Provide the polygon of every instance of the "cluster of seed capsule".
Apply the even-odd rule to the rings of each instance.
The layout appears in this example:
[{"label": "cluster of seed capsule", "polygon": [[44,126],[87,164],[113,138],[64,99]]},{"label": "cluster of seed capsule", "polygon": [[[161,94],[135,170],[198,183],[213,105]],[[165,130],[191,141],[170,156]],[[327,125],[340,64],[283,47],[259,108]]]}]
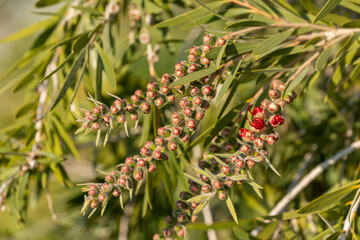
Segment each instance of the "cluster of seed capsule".
[{"label": "cluster of seed capsule", "polygon": [[[117,98],[112,106],[108,107],[102,104],[98,106],[94,107],[92,111],[87,111],[83,120],[83,128],[91,128],[98,131],[102,125],[106,127],[112,126],[113,119],[115,119],[120,123],[126,122],[126,114],[130,114],[130,119],[136,121],[138,118],[137,109],[139,108],[146,114],[151,111],[151,101],[158,107],[163,106],[167,101],[171,102],[175,100],[175,92],[182,94],[186,92],[185,96],[178,102],[182,111],[174,112],[171,116],[171,124],[157,129],[158,136],[152,141],[148,141],[140,149],[140,154],[126,158],[125,163],[119,165],[120,171],[113,171],[105,176],[105,183],[87,185],[83,190],[88,193],[85,197],[85,207],[89,206],[94,209],[98,207],[100,203],[105,204],[111,195],[117,197],[121,195],[123,190],[128,190],[132,189],[135,181],[142,181],[146,172],[154,172],[156,169],[156,161],[166,161],[168,158],[168,150],[173,151],[177,149],[179,141],[184,143],[188,142],[193,131],[195,131],[199,122],[204,116],[205,112],[210,106],[209,101],[215,96],[215,92],[211,84],[211,76],[207,76],[197,81],[192,82],[188,86],[182,85],[173,88],[168,86],[173,82],[188,74],[209,66],[209,59],[205,58],[205,53],[209,51],[214,45],[215,38],[210,35],[204,35],[204,45],[201,47],[193,47],[189,49],[188,61],[182,61],[175,65],[175,72],[171,75],[167,73],[163,74],[158,83],[149,83],[145,95],[141,90],[137,90],[131,97],[131,104],[126,100]],[[226,42],[221,38],[217,40],[217,45],[222,45]]]},{"label": "cluster of seed capsule", "polygon": [[[165,218],[168,227],[164,228],[162,234],[155,234],[152,240],[165,239],[173,239],[171,236],[176,233],[178,237],[183,237],[185,232],[185,224],[188,222],[193,222],[197,220],[197,216],[193,214],[196,208],[208,201],[206,197],[210,195],[216,196],[221,200],[225,200],[228,196],[228,192],[234,184],[242,184],[244,180],[248,180],[248,174],[246,170],[254,168],[257,163],[262,163],[268,155],[266,144],[273,145],[279,137],[278,133],[272,130],[284,122],[284,117],[280,114],[286,103],[291,103],[296,97],[296,93],[291,93],[282,100],[281,96],[286,84],[274,79],[271,89],[268,91],[269,99],[265,99],[261,102],[261,106],[256,107],[251,110],[249,105],[248,111],[252,116],[251,120],[248,119],[250,125],[249,129],[241,128],[239,134],[242,140],[238,139],[237,143],[233,141],[232,131],[230,127],[225,128],[213,139],[212,143],[209,147],[209,152],[203,153],[203,159],[199,161],[198,166],[201,170],[209,170],[213,176],[196,172],[196,176],[201,182],[188,179],[189,185],[189,192],[181,192],[180,199],[176,204],[177,209],[172,212],[172,215]],[[219,153],[224,153],[221,158],[215,155]],[[195,197],[201,195],[205,197]]]}]

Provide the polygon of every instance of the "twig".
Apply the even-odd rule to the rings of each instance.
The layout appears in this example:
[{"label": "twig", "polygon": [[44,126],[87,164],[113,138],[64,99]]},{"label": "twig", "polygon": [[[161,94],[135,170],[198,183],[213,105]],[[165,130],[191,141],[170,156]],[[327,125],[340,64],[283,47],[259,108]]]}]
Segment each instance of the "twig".
[{"label": "twig", "polygon": [[295,72],[295,73],[291,75],[288,79],[286,83],[286,85],[291,81],[295,79],[300,73],[316,59],[320,54],[320,52],[316,52],[316,53],[312,55],[309,59],[299,66],[299,67]]},{"label": "twig", "polygon": [[127,204],[124,209],[124,213],[122,217],[121,217],[119,221],[119,225],[118,240],[128,240],[129,220],[130,217],[133,211],[133,203],[129,203],[131,204]]},{"label": "twig", "polygon": [[338,240],[345,240],[351,228],[351,226],[357,211],[359,206],[360,200],[360,196],[359,198],[360,192],[360,187],[357,191],[355,196],[353,200],[347,215],[345,221],[342,231],[342,232],[339,237]]},{"label": "twig", "polygon": [[[270,212],[268,215],[273,216],[278,214],[282,212],[286,207],[300,192],[329,167],[333,165],[339,161],[343,157],[351,153],[360,148],[360,140],[353,142],[350,146],[334,155],[317,166],[304,177],[293,189],[284,196]],[[260,232],[262,228],[258,227],[251,231],[251,236],[257,236]],[[270,221],[265,221],[268,222]]]},{"label": "twig", "polygon": [[4,181],[0,187],[0,206],[3,199],[2,193],[3,193],[10,183],[11,184],[13,182],[19,172],[20,172],[21,168],[18,169],[18,170],[5,181]]},{"label": "twig", "polygon": [[[213,219],[211,211],[210,206],[208,203],[203,209],[202,214],[203,212],[204,220],[205,224],[208,225],[212,225],[213,223]],[[216,233],[214,229],[208,229],[207,231],[208,239],[211,240],[217,240],[217,238]]]},{"label": "twig", "polygon": [[57,215],[55,211],[54,205],[50,191],[49,186],[47,183],[46,190],[46,196],[49,210],[51,214],[53,220],[56,221],[57,219]]},{"label": "twig", "polygon": [[228,2],[231,2],[239,5],[252,10],[253,12],[264,16],[270,19],[272,19],[278,22],[284,22],[284,20],[280,19],[277,15],[273,16],[261,10],[250,4],[245,0],[244,2],[237,0],[228,0]]}]

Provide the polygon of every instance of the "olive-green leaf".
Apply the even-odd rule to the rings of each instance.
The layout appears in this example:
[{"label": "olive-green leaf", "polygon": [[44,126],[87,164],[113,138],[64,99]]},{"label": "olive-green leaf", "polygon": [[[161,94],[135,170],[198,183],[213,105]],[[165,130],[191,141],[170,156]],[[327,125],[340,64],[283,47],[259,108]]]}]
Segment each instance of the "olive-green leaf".
[{"label": "olive-green leaf", "polygon": [[347,185],[329,193],[325,194],[314,200],[308,204],[296,211],[297,213],[302,214],[311,214],[327,210],[331,208],[333,206],[339,201],[345,197],[349,194],[354,190],[360,187],[360,185]]},{"label": "olive-green leaf", "polygon": [[52,25],[60,19],[58,17],[54,17],[54,18],[47,19],[30,26],[27,27],[17,32],[16,32],[9,36],[0,40],[0,43],[8,42],[17,40],[28,36],[40,30],[48,27]]},{"label": "olive-green leaf", "polygon": [[35,7],[40,8],[50,6],[58,3],[62,0],[40,0],[35,3]]},{"label": "olive-green leaf", "polygon": [[110,60],[107,55],[105,51],[95,42],[95,47],[101,59],[102,65],[105,73],[110,84],[113,89],[116,89],[116,77],[115,72]]},{"label": "olive-green leaf", "polygon": [[285,90],[284,95],[285,96],[293,90],[305,77],[308,71],[309,67],[307,67],[301,71],[298,76],[294,79],[287,85]]},{"label": "olive-green leaf", "polygon": [[224,53],[226,48],[228,44],[230,39],[229,38],[223,46],[222,46],[217,58],[216,63],[216,65],[215,63],[217,69],[219,69]]},{"label": "olive-green leaf", "polygon": [[201,185],[205,185],[207,184],[198,179],[186,173],[184,173],[185,176],[195,182]]},{"label": "olive-green leaf", "polygon": [[75,53],[77,53],[81,51],[89,42],[91,38],[91,33],[86,33],[88,34],[84,34],[75,41],[72,47],[72,51]]},{"label": "olive-green leaf", "polygon": [[[205,15],[209,14],[209,13],[206,9],[202,8],[196,8],[196,9],[189,11],[183,14],[182,14],[170,19],[168,19],[159,23],[160,24],[155,25],[156,28],[160,28],[173,26],[186,23],[189,22],[189,17],[192,19],[196,20],[197,18],[202,17]],[[211,9],[214,9],[223,4],[226,1],[218,1],[207,4],[206,6]]]},{"label": "olive-green leaf", "polygon": [[74,53],[70,53],[63,61],[63,62],[58,65],[54,70],[40,80],[40,82],[44,81],[44,80],[49,78],[50,77],[55,73],[61,69],[69,60],[71,60],[74,55]]},{"label": "olive-green leaf", "polygon": [[325,68],[329,58],[330,58],[331,53],[333,49],[334,48],[329,47],[320,54],[316,62],[315,67],[316,71],[320,71],[324,69]]},{"label": "olive-green leaf", "polygon": [[[228,44],[223,55],[223,57],[235,55],[240,55],[249,52],[253,51],[259,44],[259,42],[242,42],[240,43]],[[206,57],[210,59],[214,59],[217,58],[218,55],[222,48],[223,47],[216,47],[208,52],[207,54],[206,52]]]},{"label": "olive-green leaf", "polygon": [[232,28],[236,28],[236,29],[249,27],[260,26],[266,26],[267,24],[268,23],[256,20],[246,19],[244,19],[237,22],[231,24],[225,27],[227,28],[224,29]]},{"label": "olive-green leaf", "polygon": [[274,49],[283,42],[292,34],[293,30],[294,29],[290,29],[288,30],[287,30],[272,36],[266,39],[261,43],[254,49],[253,54],[254,56],[263,54],[264,53],[271,51],[273,49]]},{"label": "olive-green leaf", "polygon": [[314,24],[316,22],[322,19],[323,18],[334,9],[338,6],[337,5],[343,0],[328,0],[322,8],[317,14],[315,18],[312,23]]},{"label": "olive-green leaf", "polygon": [[238,224],[238,220],[236,212],[232,202],[229,196],[227,196],[226,203],[227,206],[235,222]]},{"label": "olive-green leaf", "polygon": [[15,118],[19,118],[19,117],[23,116],[31,111],[34,111],[36,109],[37,103],[36,101],[31,101],[27,103],[20,107],[17,111],[15,115]]},{"label": "olive-green leaf", "polygon": [[182,85],[195,81],[211,74],[218,70],[217,69],[215,66],[213,66],[193,73],[191,73],[181,78],[180,78],[169,85],[171,87],[179,86]]},{"label": "olive-green leaf", "polygon": [[74,82],[76,78],[76,75],[78,70],[82,65],[85,58],[85,49],[83,49],[78,58],[73,63],[66,77],[65,82],[63,86],[57,96],[50,110],[54,109],[54,108],[66,93],[68,89]]},{"label": "olive-green leaf", "polygon": [[237,64],[236,67],[233,68],[230,75],[228,76],[227,77],[222,86],[220,90],[216,99],[215,105],[218,106],[218,105],[223,97],[230,86],[240,67],[242,62],[242,58]]}]

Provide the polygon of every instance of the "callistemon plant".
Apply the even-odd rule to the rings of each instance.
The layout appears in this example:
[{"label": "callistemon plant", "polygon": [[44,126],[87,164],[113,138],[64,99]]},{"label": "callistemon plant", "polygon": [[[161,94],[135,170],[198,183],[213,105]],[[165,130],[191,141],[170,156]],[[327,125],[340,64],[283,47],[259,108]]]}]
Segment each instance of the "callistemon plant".
[{"label": "callistemon plant", "polygon": [[[26,53],[20,54],[26,43],[22,42],[6,45],[0,61],[0,100],[2,104],[0,122],[0,210],[7,210],[25,228],[16,233],[8,215],[0,213],[0,236],[11,237],[90,239],[211,239],[345,239],[359,235],[360,229],[356,213],[360,203],[358,152],[351,154],[360,148],[359,97],[360,49],[359,0],[300,1],[274,0],[178,1],[64,0],[39,0],[34,4],[41,11],[30,11],[48,18],[0,40],[0,44],[38,34]],[[0,12],[7,19],[5,32],[14,29],[8,9],[16,9],[16,14],[27,21],[13,1],[7,1]],[[46,202],[54,223],[40,217],[45,215],[38,201]],[[13,46],[22,57],[9,68]],[[73,190],[59,190],[54,180]],[[20,102],[13,119],[10,113]],[[40,9],[52,5],[51,11]]]}]

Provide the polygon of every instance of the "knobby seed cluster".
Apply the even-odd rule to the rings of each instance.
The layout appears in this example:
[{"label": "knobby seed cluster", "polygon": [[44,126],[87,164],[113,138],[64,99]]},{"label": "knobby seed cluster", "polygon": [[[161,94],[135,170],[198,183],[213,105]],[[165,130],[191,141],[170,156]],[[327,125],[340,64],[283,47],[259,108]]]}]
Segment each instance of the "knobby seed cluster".
[{"label": "knobby seed cluster", "polygon": [[129,117],[132,121],[138,121],[138,108],[145,114],[150,113],[152,104],[158,107],[162,107],[165,103],[175,101],[175,93],[182,94],[186,93],[179,103],[181,111],[175,112],[171,115],[171,125],[162,126],[157,130],[158,136],[152,141],[147,141],[144,146],[140,148],[140,154],[126,158],[125,163],[119,164],[120,170],[115,170],[105,175],[105,183],[90,184],[84,187],[82,191],[86,192],[84,206],[82,211],[84,214],[88,207],[94,209],[90,216],[101,204],[103,209],[111,196],[118,197],[122,195],[123,191],[132,191],[135,182],[139,181],[139,185],[143,180],[146,173],[156,171],[156,161],[168,161],[168,150],[173,151],[177,149],[179,141],[185,143],[189,141],[191,135],[196,129],[200,120],[203,119],[205,112],[210,106],[209,102],[215,95],[215,91],[211,85],[216,73],[204,77],[198,81],[194,81],[187,85],[179,85],[174,87],[170,87],[171,83],[186,75],[209,67],[210,60],[204,56],[208,52],[214,47],[226,44],[223,38],[216,39],[211,35],[205,35],[203,39],[205,45],[199,46],[195,46],[189,49],[188,60],[179,62],[175,66],[175,72],[172,74],[164,73],[158,83],[153,81],[147,85],[147,92],[144,93],[140,90],[136,90],[130,101],[116,97],[114,104],[109,107],[104,104],[92,99],[96,106],[90,111],[86,111],[84,117],[80,119],[82,126],[77,132],[94,130],[99,131],[102,129],[114,129],[114,122],[117,121],[119,125],[125,123]]},{"label": "knobby seed cluster", "polygon": [[254,168],[256,164],[266,161],[273,169],[277,173],[268,159],[268,152],[265,144],[273,145],[279,137],[278,133],[273,130],[284,122],[284,118],[281,114],[283,108],[287,103],[291,103],[296,97],[296,93],[291,93],[285,97],[285,100],[280,99],[285,88],[285,84],[277,80],[273,80],[271,89],[268,91],[269,99],[265,99],[261,102],[261,106],[254,107],[252,112],[249,105],[248,111],[252,116],[252,120],[248,119],[250,128],[240,128],[239,135],[242,140],[238,139],[234,142],[231,134],[232,130],[228,127],[223,129],[218,136],[213,139],[212,143],[209,147],[209,153],[204,153],[203,158],[198,164],[199,169],[196,169],[196,178],[192,178],[188,180],[189,186],[189,192],[180,192],[180,200],[176,202],[176,209],[172,211],[172,215],[165,217],[165,221],[168,226],[162,230],[162,234],[154,234],[153,240],[165,239],[169,240],[173,238],[175,234],[179,237],[184,237],[186,233],[185,223],[197,221],[197,213],[208,203],[210,199],[216,195],[220,200],[224,200],[229,197],[229,192],[234,184],[241,184],[245,181],[251,184],[252,178],[248,170]]}]

